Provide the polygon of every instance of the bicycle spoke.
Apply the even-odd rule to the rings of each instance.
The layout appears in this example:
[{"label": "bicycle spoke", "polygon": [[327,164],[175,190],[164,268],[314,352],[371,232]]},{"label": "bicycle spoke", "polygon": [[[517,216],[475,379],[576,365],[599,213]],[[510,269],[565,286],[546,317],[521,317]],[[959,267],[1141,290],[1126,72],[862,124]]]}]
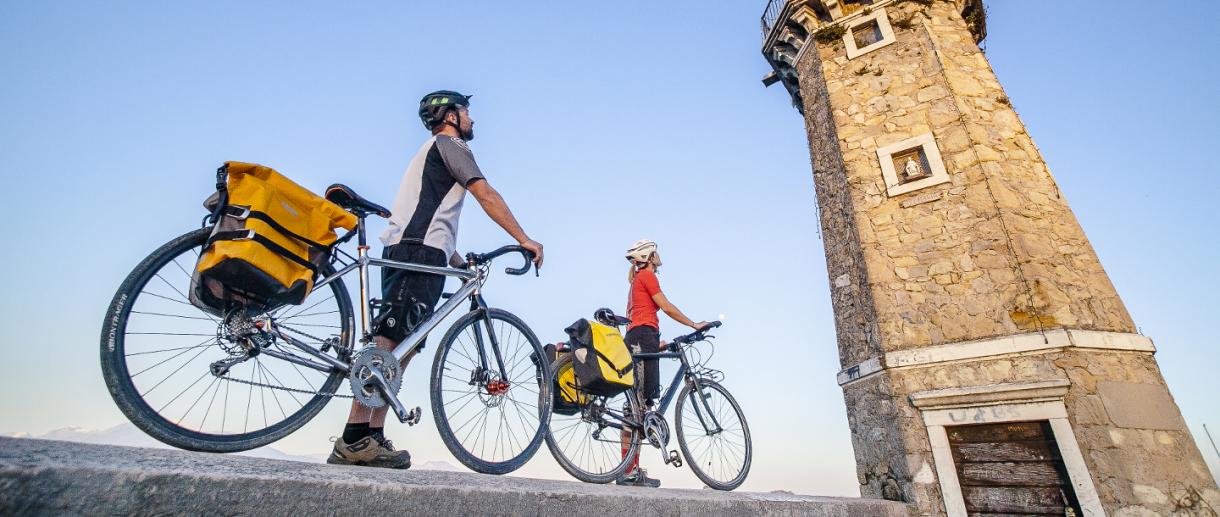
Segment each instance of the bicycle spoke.
[{"label": "bicycle spoke", "polygon": [[216,321],[211,318],[206,318],[182,315],[169,314],[153,312],[148,312],[132,310],[131,313],[134,314],[138,314],[158,316],[187,319],[206,321]]},{"label": "bicycle spoke", "polygon": [[180,424],[190,413],[208,392],[220,379],[214,376],[212,380],[208,385],[200,394],[199,396],[192,404],[182,416],[175,423],[176,425]]}]

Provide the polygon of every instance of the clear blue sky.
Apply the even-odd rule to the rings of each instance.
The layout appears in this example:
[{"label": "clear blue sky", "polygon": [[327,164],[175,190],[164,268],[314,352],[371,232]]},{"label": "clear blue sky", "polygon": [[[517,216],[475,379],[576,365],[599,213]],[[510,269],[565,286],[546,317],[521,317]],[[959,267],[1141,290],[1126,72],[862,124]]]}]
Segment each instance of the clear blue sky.
[{"label": "clear blue sky", "polygon": [[[643,236],[660,241],[667,265],[661,284],[685,312],[702,320],[727,315],[714,362],[747,410],[758,451],[747,489],[855,495],[855,473],[841,392],[833,380],[838,367],[822,244],[818,237],[803,123],[780,88],[763,89],[758,23],[765,1],[727,2],[467,2],[448,4],[413,2],[6,2],[0,5],[0,161],[7,197],[0,209],[4,227],[1,363],[0,431],[39,433],[66,425],[102,429],[122,422],[99,377],[97,338],[105,305],[126,273],[151,249],[198,224],[214,168],[227,159],[267,163],[314,190],[342,180],[374,200],[389,203],[406,163],[426,134],[414,113],[421,94],[445,87],[475,94],[476,157],[532,236],[548,247],[543,277],[494,278],[487,289],[491,302],[520,314],[545,341],[559,340],[564,326],[599,306],[623,306],[626,288],[622,249]],[[1220,428],[1215,302],[1220,283],[1216,207],[1220,95],[1218,3],[1199,0],[1166,3],[1026,1],[990,2],[988,57],[1065,193],[1138,325],[1157,342],[1162,370],[1205,455],[1216,463],[1200,424]],[[326,453],[344,415],[337,403],[300,432],[276,445],[289,453]],[[471,203],[463,220],[460,248],[485,251],[509,240]],[[391,436],[422,460],[451,460],[428,424],[414,428],[393,426]],[[411,365],[404,391],[409,402],[426,405],[426,358]],[[647,450],[644,462],[670,486],[698,486],[690,473],[666,468]],[[564,477],[544,449],[523,474]],[[667,337],[681,329],[663,323]]]}]

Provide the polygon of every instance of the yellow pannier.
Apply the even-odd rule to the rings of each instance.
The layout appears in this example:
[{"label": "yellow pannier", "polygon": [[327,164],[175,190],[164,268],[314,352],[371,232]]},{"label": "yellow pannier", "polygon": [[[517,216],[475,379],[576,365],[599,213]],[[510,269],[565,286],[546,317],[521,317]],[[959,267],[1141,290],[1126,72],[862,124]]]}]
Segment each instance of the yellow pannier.
[{"label": "yellow pannier", "polygon": [[588,393],[607,396],[613,396],[635,386],[634,365],[630,350],[624,342],[623,337],[616,328],[582,319],[564,330],[571,338],[574,372],[580,387]]},{"label": "yellow pannier", "polygon": [[217,315],[235,306],[261,310],[278,305],[302,303],[311,291],[319,269],[328,262],[332,245],[337,241],[336,228],[354,229],[358,218],[337,205],[307,190],[269,167],[241,162],[228,162],[217,171],[217,191],[204,205],[213,212],[216,223],[196,266],[189,297],[194,304]]}]

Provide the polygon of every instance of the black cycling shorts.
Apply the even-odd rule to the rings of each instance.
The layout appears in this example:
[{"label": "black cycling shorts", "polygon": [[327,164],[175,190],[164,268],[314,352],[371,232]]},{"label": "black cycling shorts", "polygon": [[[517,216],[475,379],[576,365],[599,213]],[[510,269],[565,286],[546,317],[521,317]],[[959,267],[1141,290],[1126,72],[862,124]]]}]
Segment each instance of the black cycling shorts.
[{"label": "black cycling shorts", "polygon": [[[445,285],[445,276],[388,268],[382,268],[382,306],[374,322],[373,335],[386,337],[397,343],[403,341],[412,329],[424,320],[437,305]],[[443,250],[419,244],[400,243],[384,248],[382,257],[388,260],[443,267],[449,263]],[[424,348],[424,341],[420,342],[419,350]]]},{"label": "black cycling shorts", "polygon": [[[636,362],[637,387],[641,400],[648,401],[658,398],[660,394],[659,359],[644,359]],[[659,347],[660,341],[658,329],[648,325],[641,325],[628,330],[624,340],[633,353],[656,353],[660,351]]]}]

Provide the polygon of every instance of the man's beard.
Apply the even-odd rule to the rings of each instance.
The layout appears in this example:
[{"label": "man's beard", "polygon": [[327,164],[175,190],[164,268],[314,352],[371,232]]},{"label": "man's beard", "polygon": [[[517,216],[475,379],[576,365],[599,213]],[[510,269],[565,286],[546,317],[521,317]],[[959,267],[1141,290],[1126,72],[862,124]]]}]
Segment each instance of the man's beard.
[{"label": "man's beard", "polygon": [[462,129],[460,132],[462,137],[464,141],[469,141],[473,140],[475,135],[474,133],[473,124],[467,129]]}]

